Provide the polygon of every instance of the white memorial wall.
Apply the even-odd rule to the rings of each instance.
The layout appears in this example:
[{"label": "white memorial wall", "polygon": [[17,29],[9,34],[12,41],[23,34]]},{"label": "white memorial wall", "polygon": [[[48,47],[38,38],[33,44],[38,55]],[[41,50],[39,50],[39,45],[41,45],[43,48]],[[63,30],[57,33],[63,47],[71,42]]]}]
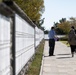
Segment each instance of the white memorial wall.
[{"label": "white memorial wall", "polygon": [[16,14],[15,19],[16,33],[15,38],[16,36],[16,75],[20,72],[20,71],[25,65],[28,61],[33,55],[35,53],[34,40],[34,28],[30,25],[29,24],[28,22],[27,22],[19,16]]},{"label": "white memorial wall", "polygon": [[10,75],[10,19],[0,14],[0,75]]},{"label": "white memorial wall", "polygon": [[40,29],[36,26],[35,29],[35,46],[37,47],[40,43],[44,37],[44,31]]},{"label": "white memorial wall", "polygon": [[[20,15],[15,14],[15,57],[16,61],[15,65],[16,69],[16,75],[18,75],[18,74],[27,63],[32,57],[35,53],[35,49],[40,43],[44,37],[44,31],[40,29],[37,27],[35,27],[35,28],[31,25],[25,20],[19,16]],[[11,48],[11,43],[13,43],[9,41],[11,41],[11,34],[10,36],[11,29],[10,24],[11,26],[10,19],[11,18],[8,18],[0,14],[0,75],[9,75],[11,74],[10,67],[11,69],[10,64],[10,58],[11,58],[10,54]]]}]

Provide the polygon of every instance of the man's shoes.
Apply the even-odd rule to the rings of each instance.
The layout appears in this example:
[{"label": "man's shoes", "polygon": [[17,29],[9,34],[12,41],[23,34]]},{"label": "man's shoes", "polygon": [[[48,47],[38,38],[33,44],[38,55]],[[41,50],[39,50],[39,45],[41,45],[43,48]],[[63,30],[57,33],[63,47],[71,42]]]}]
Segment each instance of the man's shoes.
[{"label": "man's shoes", "polygon": [[74,57],[74,54],[72,54],[72,57]]},{"label": "man's shoes", "polygon": [[56,56],[54,55],[48,55],[51,56]]},{"label": "man's shoes", "polygon": [[74,51],[72,54],[72,57],[74,57]]}]

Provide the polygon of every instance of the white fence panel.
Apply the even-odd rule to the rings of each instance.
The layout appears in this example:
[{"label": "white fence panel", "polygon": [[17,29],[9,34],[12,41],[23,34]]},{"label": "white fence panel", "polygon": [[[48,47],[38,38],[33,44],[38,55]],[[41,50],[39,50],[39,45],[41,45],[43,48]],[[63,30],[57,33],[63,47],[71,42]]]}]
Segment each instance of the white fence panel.
[{"label": "white fence panel", "polygon": [[0,75],[10,75],[10,20],[9,22],[10,19],[5,17],[2,15],[0,15]]},{"label": "white fence panel", "polygon": [[44,37],[44,31],[40,29],[39,30],[39,38],[40,38],[39,42],[41,42]]},{"label": "white fence panel", "polygon": [[16,75],[20,72],[20,71],[25,65],[32,56],[33,55],[35,51],[34,46],[34,28],[33,27],[28,24],[30,23],[28,23],[18,15],[16,14],[15,20],[16,30]]},{"label": "white fence panel", "polygon": [[37,27],[35,27],[35,36],[36,48],[40,43],[41,41],[44,37],[44,31],[40,29]]},{"label": "white fence panel", "polygon": [[40,40],[39,35],[39,28],[37,27],[35,27],[35,36],[36,48],[39,44],[39,38]]}]

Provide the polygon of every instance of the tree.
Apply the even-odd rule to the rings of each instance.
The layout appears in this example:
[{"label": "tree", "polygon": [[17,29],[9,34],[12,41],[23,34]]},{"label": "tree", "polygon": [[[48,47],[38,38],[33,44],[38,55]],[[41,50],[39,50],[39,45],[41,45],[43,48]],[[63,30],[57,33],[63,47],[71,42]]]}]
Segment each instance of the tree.
[{"label": "tree", "polygon": [[66,18],[62,18],[62,19],[58,21],[61,23],[62,23],[66,22]]},{"label": "tree", "polygon": [[71,16],[69,23],[70,21],[70,26],[74,26],[76,29],[76,18],[72,17]]},{"label": "tree", "polygon": [[67,22],[60,23],[58,26],[59,29],[61,30],[62,34],[68,34],[68,33],[70,29],[70,25],[69,21],[65,21]]},{"label": "tree", "polygon": [[47,33],[50,31],[46,30],[44,32],[45,34],[49,34]]},{"label": "tree", "polygon": [[41,19],[37,21],[33,21],[38,27],[42,27],[40,26],[44,23],[44,19],[46,19],[45,18]]},{"label": "tree", "polygon": [[56,29],[59,23],[57,22],[55,23],[54,21],[54,26]]},{"label": "tree", "polygon": [[65,19],[67,18],[62,18],[62,19],[58,21],[61,23],[56,22],[56,24],[54,21],[54,26],[57,34],[68,34],[68,33],[70,29],[70,22]]},{"label": "tree", "polygon": [[14,0],[21,8],[27,15],[27,17],[28,15],[30,19],[35,22],[39,22],[40,19],[45,9],[44,4],[44,0]]}]

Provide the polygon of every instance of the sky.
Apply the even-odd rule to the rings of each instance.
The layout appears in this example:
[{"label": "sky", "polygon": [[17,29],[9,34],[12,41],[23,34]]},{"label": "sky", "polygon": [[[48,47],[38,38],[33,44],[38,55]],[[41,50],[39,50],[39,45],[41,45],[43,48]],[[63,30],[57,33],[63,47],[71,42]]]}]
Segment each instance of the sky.
[{"label": "sky", "polygon": [[44,22],[42,26],[45,27],[45,30],[50,30],[50,29],[54,24],[54,22],[59,22],[60,19],[65,18],[68,20],[70,17],[76,17],[76,0],[44,0],[45,11],[44,12],[42,15],[42,18],[45,18]]}]

